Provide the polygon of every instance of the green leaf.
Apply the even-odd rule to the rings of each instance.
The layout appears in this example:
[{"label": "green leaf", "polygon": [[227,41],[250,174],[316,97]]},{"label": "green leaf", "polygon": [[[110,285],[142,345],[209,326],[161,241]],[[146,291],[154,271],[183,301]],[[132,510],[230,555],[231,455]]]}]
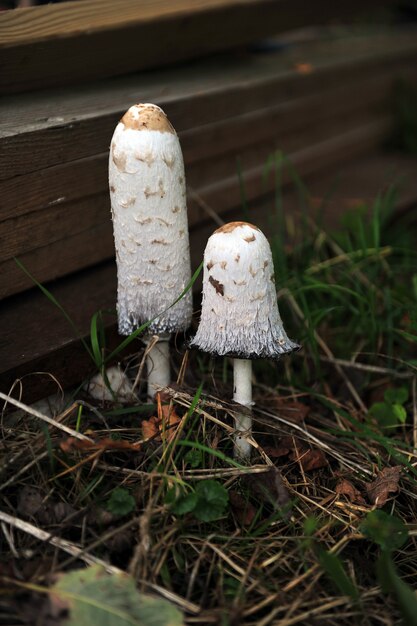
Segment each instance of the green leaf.
[{"label": "green leaf", "polygon": [[196,449],[191,449],[186,453],[184,457],[184,461],[189,464],[191,468],[195,469],[201,466],[203,459],[203,455],[201,451]]},{"label": "green leaf", "polygon": [[367,537],[379,545],[383,550],[388,551],[399,549],[406,541],[408,537],[408,532],[402,520],[386,513],[382,510],[376,510],[370,512],[360,527],[360,531]]},{"label": "green leaf", "polygon": [[132,512],[135,508],[136,504],[135,500],[126,489],[122,488],[115,488],[112,492],[107,502],[107,510],[116,515],[123,516],[128,514]]},{"label": "green leaf", "polygon": [[64,623],[68,626],[183,626],[184,622],[180,611],[168,601],[137,592],[133,578],[124,574],[108,575],[101,566],[93,566],[82,570],[75,570],[63,576],[51,591],[51,601],[56,603],[60,608],[68,608],[69,617]]},{"label": "green leaf", "polygon": [[387,403],[394,404],[398,404],[403,405],[408,399],[408,390],[404,386],[399,388],[391,388],[387,389],[384,393],[384,399]]},{"label": "green leaf", "polygon": [[227,490],[219,483],[214,480],[206,480],[198,483],[195,492],[198,498],[198,501],[194,511],[195,516],[201,521],[208,522],[218,519],[224,515],[229,499]]},{"label": "green leaf", "polygon": [[385,402],[379,402],[372,405],[369,410],[369,414],[376,419],[378,423],[381,428],[390,428],[398,426],[398,419],[396,414],[393,409],[392,405]]},{"label": "green leaf", "polygon": [[359,592],[354,583],[348,575],[345,570],[341,560],[337,555],[322,549],[319,550],[319,561],[321,566],[329,578],[342,594],[351,597],[354,601],[359,601]]},{"label": "green leaf", "polygon": [[90,326],[90,339],[92,351],[97,369],[100,371],[102,367],[103,360],[102,351],[100,343],[100,327],[102,327],[102,318],[101,309],[92,316]]},{"label": "green leaf", "polygon": [[172,512],[178,515],[184,515],[195,510],[198,502],[198,497],[195,492],[189,494],[179,497],[175,502],[171,508]]},{"label": "green leaf", "polygon": [[395,596],[404,621],[404,625],[409,626],[417,626],[417,597],[415,591],[400,578],[397,573],[389,552],[383,551],[377,563],[377,575],[383,591],[393,593]]},{"label": "green leaf", "polygon": [[396,417],[399,422],[404,423],[406,423],[405,422],[407,418],[407,413],[404,407],[400,404],[393,404],[392,407],[393,413]]}]

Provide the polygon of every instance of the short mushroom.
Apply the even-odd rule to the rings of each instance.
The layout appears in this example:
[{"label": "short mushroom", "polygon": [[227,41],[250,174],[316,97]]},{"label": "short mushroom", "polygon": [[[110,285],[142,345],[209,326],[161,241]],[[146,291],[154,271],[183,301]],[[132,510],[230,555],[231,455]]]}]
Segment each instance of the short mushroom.
[{"label": "short mushroom", "polygon": [[[236,418],[236,430],[250,434],[252,423],[250,408],[252,404],[252,359],[263,358],[277,358],[299,347],[288,338],[283,327],[277,304],[274,269],[271,250],[265,235],[255,226],[245,222],[231,222],[217,229],[209,239],[204,254],[203,292],[201,318],[197,332],[190,345],[215,355],[233,357],[234,379],[234,400],[248,409]],[[246,438],[237,434],[235,441],[235,455],[243,459],[249,460],[251,447]]]},{"label": "short mushroom", "polygon": [[136,104],[127,111],[116,128],[111,143],[109,163],[109,179],[118,279],[117,309],[119,334],[129,335],[145,322],[151,320],[145,340],[148,344],[152,335],[157,335],[160,339],[149,352],[147,359],[148,377],[148,396],[154,398],[156,386],[164,387],[170,383],[169,349],[170,333],[186,330],[190,323],[192,312],[192,295],[189,291],[175,305],[171,306],[185,289],[191,278],[184,166],[181,148],[176,133],[162,109],[154,104]]}]

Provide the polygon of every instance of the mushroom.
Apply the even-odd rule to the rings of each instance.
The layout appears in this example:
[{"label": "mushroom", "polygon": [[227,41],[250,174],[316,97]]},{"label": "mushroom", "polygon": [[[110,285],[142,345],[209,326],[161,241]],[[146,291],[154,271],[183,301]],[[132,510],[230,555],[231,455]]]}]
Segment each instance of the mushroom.
[{"label": "mushroom", "polygon": [[197,332],[190,344],[212,354],[233,357],[234,391],[233,400],[247,408],[236,419],[235,455],[245,460],[249,460],[251,448],[246,438],[239,433],[250,434],[252,423],[251,413],[252,399],[252,358],[277,358],[299,347],[287,337],[281,321],[276,298],[275,279],[271,249],[265,235],[255,226],[245,222],[231,222],[217,229],[209,239],[204,254],[203,292],[201,318]]},{"label": "mushroom", "polygon": [[119,334],[129,335],[145,322],[151,320],[145,340],[148,344],[154,334],[159,340],[149,351],[147,358],[148,380],[148,397],[153,398],[156,391],[155,386],[165,386],[170,383],[169,340],[171,333],[186,330],[190,323],[192,312],[192,295],[190,291],[171,307],[189,283],[191,275],[184,167],[182,153],[177,134],[162,109],[154,104],[136,104],[127,111],[115,129],[111,143],[109,162],[109,179],[118,279],[117,305]]}]

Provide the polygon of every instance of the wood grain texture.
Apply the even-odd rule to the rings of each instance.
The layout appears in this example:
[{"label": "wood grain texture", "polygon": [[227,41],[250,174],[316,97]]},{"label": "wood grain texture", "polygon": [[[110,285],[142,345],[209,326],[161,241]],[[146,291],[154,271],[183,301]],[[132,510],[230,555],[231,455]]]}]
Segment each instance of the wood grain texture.
[{"label": "wood grain texture", "polygon": [[[303,139],[301,133],[326,132],[324,122],[332,124],[332,131],[338,126],[343,127],[346,118],[351,118],[367,111],[377,113],[386,109],[388,105],[387,96],[393,77],[389,74],[356,83],[345,83],[340,87],[324,91],[320,95],[307,96],[209,124],[196,127],[179,133],[188,179],[191,185],[202,186],[196,179],[203,170],[205,175],[213,169],[218,157],[222,154],[235,167],[237,156],[250,146],[274,140],[273,146],[288,151],[290,147],[289,138],[294,135],[298,136],[300,141],[311,141],[310,136]],[[82,158],[27,174],[0,181],[0,223],[5,220],[63,203],[69,203],[84,197],[106,192],[108,187],[108,175],[107,170],[108,152],[91,157]],[[350,100],[351,90],[360,91],[361,98]]]},{"label": "wood grain texture", "polygon": [[[73,236],[64,229],[72,228],[70,219],[65,228],[60,229],[61,236],[54,235],[55,239],[50,243],[48,234],[42,234],[42,220],[38,226],[44,245],[18,257],[39,281],[45,281],[56,276],[89,266],[93,263],[114,256],[111,221],[107,210],[103,211],[104,196],[99,195],[87,199],[90,204],[88,216],[80,219],[84,225],[90,223],[92,227],[86,230],[81,228],[79,222],[75,223],[77,232]],[[371,150],[385,137],[390,124],[390,117],[384,117],[377,120],[321,142],[308,148],[301,149],[289,155],[299,175],[306,178],[329,167]],[[199,196],[216,212],[222,214],[241,206],[241,188],[237,175],[232,175],[212,184],[198,189]],[[264,195],[274,190],[276,183],[273,171],[269,177],[265,177],[265,161],[242,172],[242,179],[245,190],[245,196],[248,202],[255,202]],[[13,259],[6,259],[0,266],[0,294],[4,297],[15,293],[28,286],[30,281],[18,271]],[[210,218],[202,205],[191,196],[188,203],[190,230],[198,231],[201,225]],[[21,238],[25,241],[30,239],[31,229],[25,226],[23,217]],[[284,187],[293,180],[287,171],[281,179]],[[85,207],[84,201],[80,202],[79,207]]]},{"label": "wood grain texture", "polygon": [[195,0],[191,3],[186,0],[118,0],[117,4],[110,0],[86,0],[57,6],[43,6],[0,14],[0,91],[4,93],[16,91],[31,90],[50,85],[64,85],[76,81],[124,74],[235,47],[256,40],[261,37],[297,27],[325,22],[335,18],[348,17],[378,4],[377,0],[346,0],[336,3],[326,0],[317,0],[313,3],[303,0]]},{"label": "wood grain texture", "polygon": [[0,232],[0,262],[57,241],[65,242],[65,238],[98,226],[104,222],[111,222],[108,193],[94,196],[94,202],[88,197],[79,200],[68,206],[64,203],[51,206],[43,211],[40,219],[36,219],[37,213],[32,213],[8,220],[2,224],[2,228]]},{"label": "wood grain texture", "polygon": [[[55,241],[44,246],[18,255],[19,260],[35,279],[42,283],[53,280],[96,264],[110,258],[114,255],[114,247],[112,227],[109,221],[99,225],[95,225],[87,230],[70,236],[66,236],[64,240]],[[13,294],[18,293],[33,287],[33,281],[18,266],[13,259],[8,259],[0,265],[0,300]]]},{"label": "wood grain texture", "polygon": [[[54,242],[110,220],[107,172],[107,155],[101,155],[96,159],[86,159],[51,169],[48,182],[45,176],[30,174],[22,179],[18,188],[18,197],[12,195],[16,190],[16,184],[8,194],[6,184],[3,195],[1,185],[2,203],[7,209],[9,217],[0,222],[0,262]],[[198,191],[210,184],[216,184],[225,178],[235,178],[238,185],[238,165],[244,172],[256,166],[264,167],[268,158],[274,151],[279,150],[290,155],[303,147],[312,146],[326,139],[362,126],[371,121],[382,111],[378,100],[377,107],[340,110],[330,108],[327,114],[323,101],[321,109],[325,116],[309,114],[309,108],[304,110],[304,115],[296,116],[298,126],[281,129],[281,124],[275,125],[265,118],[266,132],[258,138],[256,131],[246,139],[252,143],[230,147],[224,154],[208,154],[206,159],[192,163],[186,162],[187,184]],[[196,137],[193,142],[204,146],[204,132],[202,138]],[[245,119],[239,135],[245,136]],[[47,202],[39,205],[39,193]],[[195,218],[191,212],[189,219],[190,224],[194,224]],[[223,203],[215,207],[218,212],[223,211]],[[6,211],[0,211],[0,217],[5,216]],[[25,200],[28,209],[24,213]],[[64,178],[60,180],[60,174],[64,174]],[[13,213],[13,205],[18,207]]]},{"label": "wood grain texture", "polygon": [[[46,375],[29,374],[33,372],[49,372],[56,377],[65,388],[78,384],[89,375],[94,373],[93,366],[63,315],[36,289],[0,302],[0,323],[2,330],[0,342],[0,390],[7,393],[17,377],[23,377],[23,400],[31,402],[57,390],[56,384]],[[308,187],[312,198],[322,199],[332,189],[325,226],[335,227],[340,218],[342,209],[351,206],[358,198],[372,201],[381,190],[382,180],[387,186],[402,177],[402,193],[399,198],[398,208],[403,209],[417,204],[417,180],[415,176],[416,160],[407,157],[373,152],[366,156],[343,162],[343,168],[331,167],[316,176]],[[82,336],[88,337],[91,316],[99,309],[113,309],[115,305],[116,281],[115,265],[112,261],[49,284],[50,289],[77,325]],[[191,245],[194,252],[193,267],[197,266],[208,237],[217,226],[213,223],[207,223],[191,233]],[[273,198],[270,194],[251,208],[251,215],[268,236]],[[300,207],[292,189],[284,190],[283,205],[288,214],[294,215]],[[107,317],[105,321],[107,339],[111,348],[119,344],[121,338],[117,336],[114,319]],[[141,345],[139,341],[130,346],[133,353],[137,351]],[[234,219],[239,215],[231,211],[226,219]]]},{"label": "wood grain texture", "polygon": [[[283,54],[231,56],[216,63],[212,61],[181,69],[116,80],[82,89],[48,92],[24,96],[3,98],[0,104],[0,178],[5,179],[107,151],[115,125],[129,106],[136,101],[153,101],[164,108],[178,132],[236,117],[260,109],[279,105],[302,96],[311,96],[341,85],[341,75],[345,84],[384,76],[393,77],[400,74],[416,76],[417,36],[387,36],[371,41],[359,37],[292,48]],[[304,75],[297,70],[297,62],[308,60],[311,65],[312,72]],[[352,95],[347,92],[346,97],[353,101]]]}]

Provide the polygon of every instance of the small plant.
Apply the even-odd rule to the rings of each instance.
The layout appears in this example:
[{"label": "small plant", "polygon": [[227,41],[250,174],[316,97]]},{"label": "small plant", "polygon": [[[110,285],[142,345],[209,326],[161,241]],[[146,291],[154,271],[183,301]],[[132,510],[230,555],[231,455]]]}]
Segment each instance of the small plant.
[{"label": "small plant", "polygon": [[170,490],[167,495],[166,499],[166,503],[171,505],[171,511],[177,515],[184,515],[191,512],[199,521],[208,522],[214,521],[224,516],[229,500],[228,492],[220,483],[214,480],[205,480],[198,483],[194,491],[188,494],[176,497],[175,490]]},{"label": "small plant", "polygon": [[115,515],[122,517],[130,513],[134,510],[136,505],[135,500],[131,494],[125,489],[120,487],[116,487],[112,492],[107,502],[107,510]]},{"label": "small plant", "polygon": [[381,552],[376,564],[377,576],[382,589],[386,593],[392,593],[396,598],[406,626],[417,626],[417,597],[414,590],[399,577],[392,556],[392,552],[403,547],[408,538],[408,532],[403,522],[398,518],[388,514],[381,510],[376,510],[369,513],[360,528],[363,534],[380,546]]},{"label": "small plant", "polygon": [[384,401],[374,403],[370,408],[369,413],[377,422],[382,429],[392,429],[402,424],[404,424],[407,418],[407,413],[404,405],[408,399],[408,390],[403,387],[398,388],[390,388],[384,391]]}]

